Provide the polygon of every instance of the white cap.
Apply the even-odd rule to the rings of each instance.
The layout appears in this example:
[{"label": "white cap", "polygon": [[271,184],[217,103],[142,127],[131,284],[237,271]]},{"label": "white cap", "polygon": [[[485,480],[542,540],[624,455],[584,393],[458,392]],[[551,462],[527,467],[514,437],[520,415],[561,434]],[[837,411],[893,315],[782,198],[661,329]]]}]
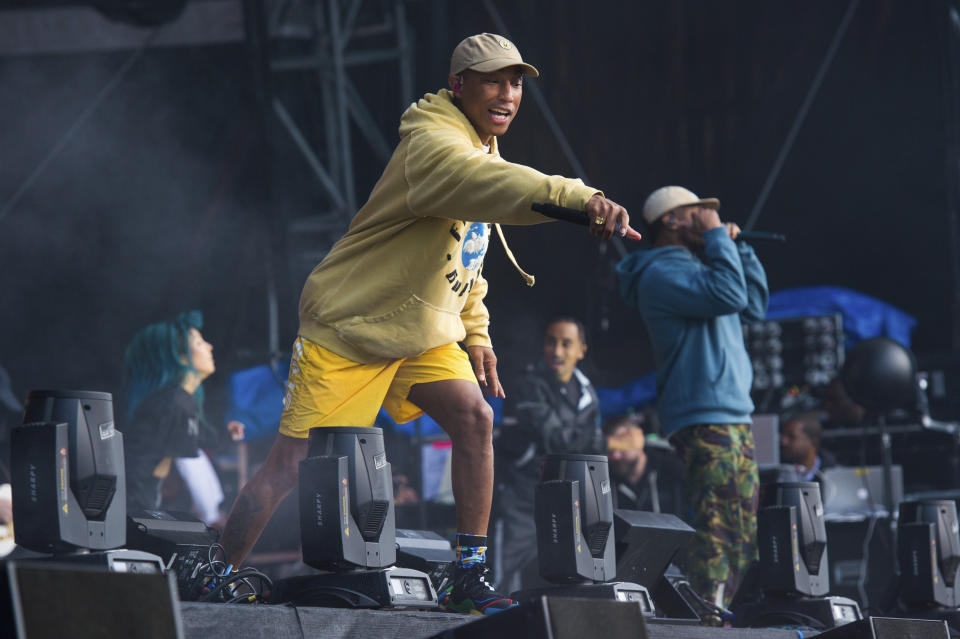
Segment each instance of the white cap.
[{"label": "white cap", "polygon": [[678,207],[693,205],[701,205],[707,208],[719,209],[720,201],[715,198],[700,198],[693,192],[683,187],[677,186],[665,186],[656,190],[647,198],[642,211],[643,218],[647,224],[651,224],[668,212]]}]

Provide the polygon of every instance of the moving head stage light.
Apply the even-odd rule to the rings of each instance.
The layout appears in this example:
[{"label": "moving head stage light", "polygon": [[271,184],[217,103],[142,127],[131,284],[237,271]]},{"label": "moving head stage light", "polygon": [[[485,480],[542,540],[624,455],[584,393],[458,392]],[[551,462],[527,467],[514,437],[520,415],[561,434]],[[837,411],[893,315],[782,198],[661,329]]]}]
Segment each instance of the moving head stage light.
[{"label": "moving head stage light", "polygon": [[958,582],[960,575],[960,535],[956,504],[951,500],[928,500],[915,502],[904,502],[900,504],[898,527],[898,558],[900,566],[900,599],[910,617],[921,617],[947,620],[951,627],[960,629],[960,590]]},{"label": "moving head stage light", "polygon": [[111,395],[107,393],[79,391],[34,391],[28,393],[23,424],[13,428],[11,436],[15,532],[17,544],[41,553],[62,553],[84,548],[93,549],[116,549],[125,543],[125,483],[122,434],[115,429]]},{"label": "moving head stage light", "polygon": [[328,573],[287,579],[276,584],[274,600],[298,604],[344,607],[403,607],[432,608],[437,606],[437,596],[429,577],[423,572],[406,568],[392,567],[397,557],[391,467],[385,455],[382,430],[374,427],[321,427],[310,430],[308,456],[299,466],[299,488],[301,541],[304,562]]},{"label": "moving head stage light", "polygon": [[539,571],[542,578],[558,586],[526,590],[516,593],[515,598],[530,599],[543,595],[587,597],[640,602],[646,614],[653,615],[653,604],[646,588],[630,582],[612,582],[616,574],[615,539],[613,527],[613,510],[607,458],[601,455],[569,454],[551,454],[543,457],[540,474],[541,481],[535,492],[535,517]]},{"label": "moving head stage light", "polygon": [[[819,487],[816,482],[782,482],[765,487],[758,517],[758,539],[760,560],[751,570],[732,604],[736,625],[756,627],[777,624],[803,622],[799,625],[819,625],[822,630],[862,619],[859,607],[853,600],[843,597],[825,597],[830,588],[827,552],[827,538]],[[744,601],[758,594],[750,588],[758,588],[759,600]]]},{"label": "moving head stage light", "polygon": [[163,567],[160,557],[138,551],[118,550],[126,541],[125,477],[123,455],[123,436],[114,426],[111,394],[91,391],[34,390],[29,392],[25,407],[23,424],[11,430],[12,485],[16,543],[33,551],[57,555],[57,559],[88,563],[123,572],[161,572]]}]

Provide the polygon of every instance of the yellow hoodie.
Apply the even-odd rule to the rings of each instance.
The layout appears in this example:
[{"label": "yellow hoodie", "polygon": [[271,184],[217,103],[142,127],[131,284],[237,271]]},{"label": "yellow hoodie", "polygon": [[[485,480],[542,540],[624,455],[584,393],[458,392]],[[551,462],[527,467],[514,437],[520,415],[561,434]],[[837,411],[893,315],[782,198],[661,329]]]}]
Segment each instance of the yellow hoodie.
[{"label": "yellow hoodie", "polygon": [[536,224],[550,220],[530,210],[531,202],[549,202],[581,210],[598,190],[584,186],[580,180],[545,175],[525,166],[507,162],[499,156],[495,137],[487,154],[472,124],[453,102],[453,93],[443,89],[437,94],[428,94],[407,109],[400,120],[400,142],[365,205],[355,215],[348,230],[308,278],[300,298],[300,335],[350,360],[362,363],[417,355],[437,346],[457,342],[490,347],[489,314],[483,302],[488,286],[481,273],[490,233],[489,223]]}]

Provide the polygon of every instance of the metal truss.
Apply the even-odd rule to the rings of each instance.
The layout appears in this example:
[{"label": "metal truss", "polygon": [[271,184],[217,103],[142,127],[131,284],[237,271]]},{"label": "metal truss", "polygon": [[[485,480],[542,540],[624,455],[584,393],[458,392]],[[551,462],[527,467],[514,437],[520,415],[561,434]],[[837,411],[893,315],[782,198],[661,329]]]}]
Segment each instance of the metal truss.
[{"label": "metal truss", "polygon": [[[413,100],[413,78],[410,28],[407,23],[405,0],[279,0],[269,7],[267,32],[271,34],[274,45],[298,41],[297,47],[268,46],[267,70],[275,87],[286,74],[307,74],[313,80],[307,85],[316,92],[323,109],[315,115],[320,121],[298,120],[277,90],[271,95],[269,107],[316,179],[330,207],[319,214],[291,215],[286,228],[292,270],[296,275],[318,263],[346,228],[357,207],[355,163],[358,156],[366,154],[385,166],[393,148],[354,83],[352,69],[371,65],[390,65],[395,67],[399,84],[398,105]],[[354,129],[366,144],[361,148],[354,148]],[[315,133],[312,140],[307,131],[322,131],[322,136]]]}]

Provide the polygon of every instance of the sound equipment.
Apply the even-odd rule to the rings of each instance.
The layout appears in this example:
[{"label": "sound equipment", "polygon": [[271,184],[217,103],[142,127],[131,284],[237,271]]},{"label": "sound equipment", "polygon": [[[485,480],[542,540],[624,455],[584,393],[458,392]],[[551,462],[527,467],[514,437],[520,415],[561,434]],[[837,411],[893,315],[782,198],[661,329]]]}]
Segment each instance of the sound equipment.
[{"label": "sound equipment", "polygon": [[121,547],[125,541],[125,480],[123,454],[123,436],[114,426],[111,395],[105,392],[34,390],[28,394],[23,424],[11,430],[11,466],[16,544],[37,552],[57,554],[83,549],[102,550]]},{"label": "sound equipment", "polygon": [[456,555],[449,541],[433,531],[401,529],[397,529],[396,533],[397,549],[397,566],[421,571],[429,576],[435,588],[439,588],[450,567],[456,561]]},{"label": "sound equipment", "polygon": [[200,547],[206,548],[218,541],[219,535],[218,531],[208,526],[190,513],[171,511],[136,510],[129,513],[127,519],[127,547],[153,553],[168,561],[177,553],[187,548]]},{"label": "sound equipment", "polygon": [[945,621],[904,619],[878,617],[870,617],[828,631],[818,635],[818,639],[949,639],[950,635]]},{"label": "sound equipment", "polygon": [[215,560],[230,560],[220,555],[214,557],[210,546],[218,541],[219,533],[189,513],[146,510],[136,510],[127,515],[127,547],[152,553],[160,557],[169,571],[176,575],[178,591],[181,600],[195,600],[199,595],[203,580],[199,572],[201,567]]},{"label": "sound equipment", "polygon": [[435,635],[433,639],[487,639],[492,636],[501,639],[577,639],[601,636],[605,639],[648,639],[648,633],[642,606],[635,602],[543,596],[537,599]]},{"label": "sound equipment", "polygon": [[616,579],[641,585],[651,594],[655,603],[655,614],[659,617],[681,620],[699,620],[700,616],[679,588],[685,577],[671,564],[678,552],[686,548],[694,534],[694,530],[675,515],[620,509],[613,511],[617,561]]},{"label": "sound equipment", "polygon": [[831,594],[850,598],[858,601],[864,611],[888,611],[897,598],[897,577],[891,563],[896,550],[891,518],[883,517],[843,521],[826,521],[827,541]]},{"label": "sound equipment", "polygon": [[73,639],[100,639],[116,637],[136,637],[146,639],[179,639],[183,637],[180,612],[172,575],[113,572],[77,565],[72,562],[68,565],[47,561],[8,561],[0,579],[0,620],[0,636],[27,639],[41,639],[49,637],[69,637]]},{"label": "sound equipment", "polygon": [[637,583],[653,591],[678,552],[686,547],[694,535],[694,529],[674,515],[649,512],[618,509],[614,511],[614,521],[617,556],[616,571],[616,579]]}]

